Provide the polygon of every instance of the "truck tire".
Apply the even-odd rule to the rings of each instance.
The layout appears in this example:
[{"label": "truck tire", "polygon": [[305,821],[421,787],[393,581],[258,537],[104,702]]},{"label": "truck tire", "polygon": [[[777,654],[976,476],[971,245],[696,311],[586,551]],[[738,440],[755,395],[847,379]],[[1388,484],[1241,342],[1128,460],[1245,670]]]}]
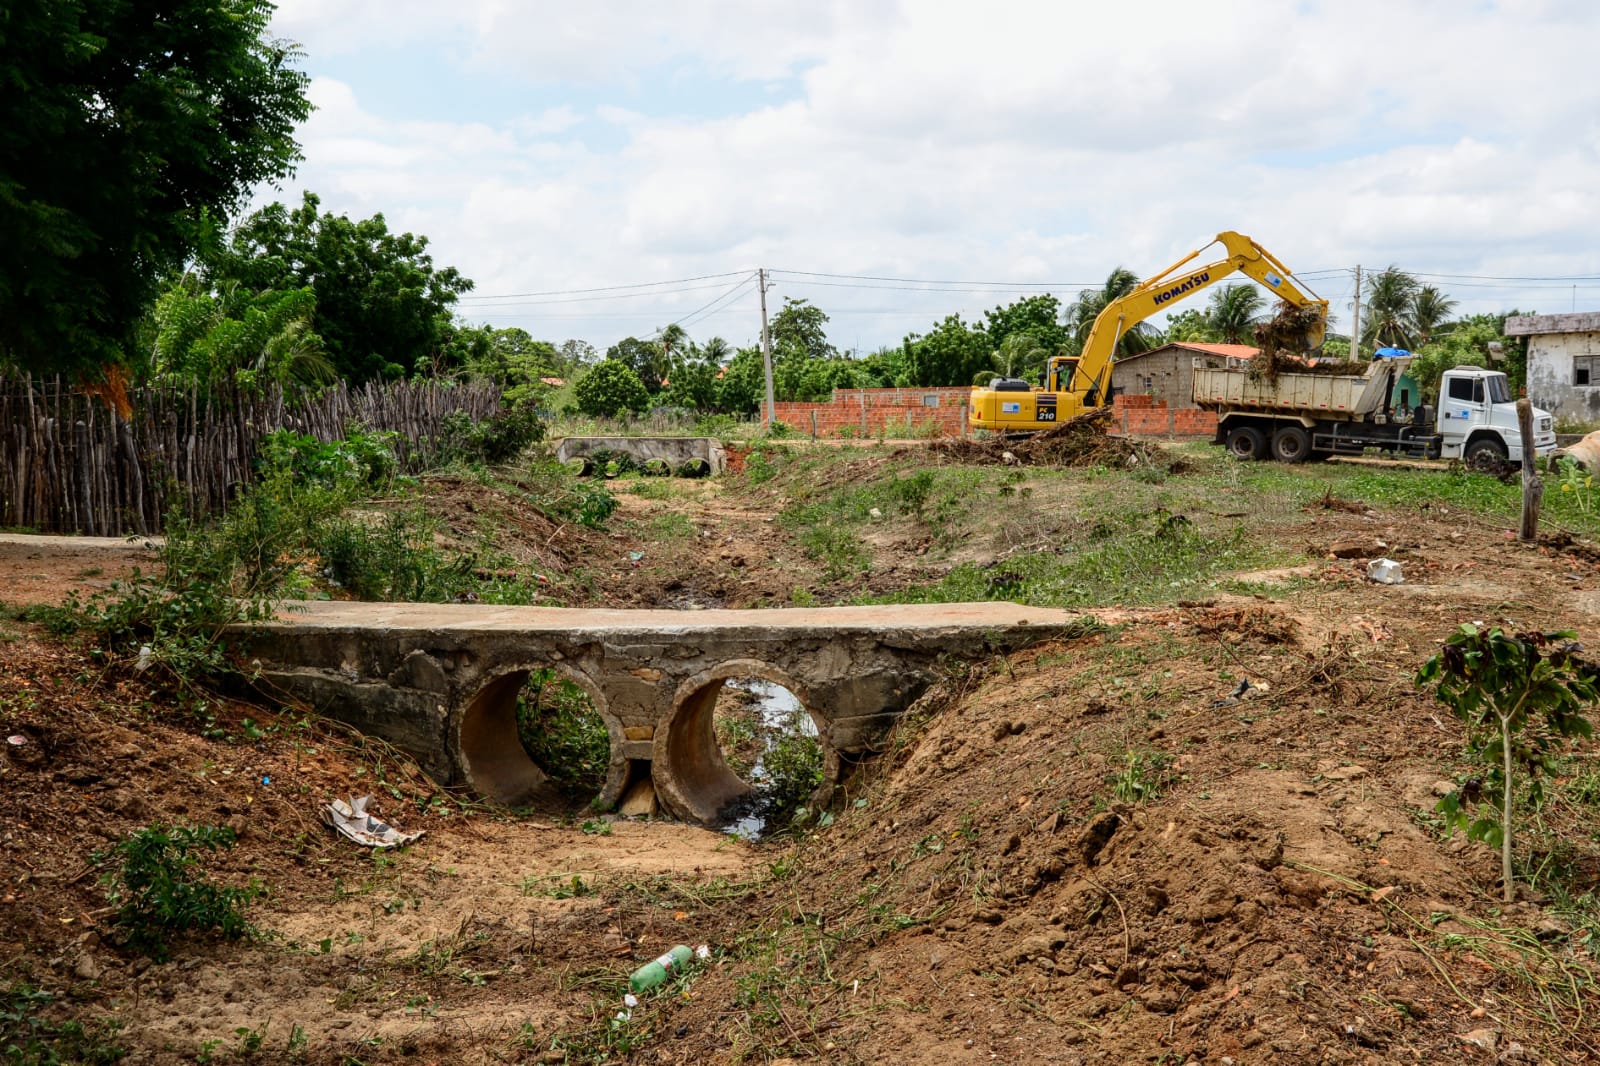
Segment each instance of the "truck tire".
[{"label": "truck tire", "polygon": [[1278,428],[1273,435],[1272,444],[1273,457],[1280,462],[1289,463],[1303,463],[1311,456],[1311,441],[1309,433],[1299,425],[1285,425]]},{"label": "truck tire", "polygon": [[1467,445],[1463,453],[1463,461],[1469,469],[1497,472],[1507,464],[1508,452],[1505,446],[1499,439],[1492,437],[1480,437]]},{"label": "truck tire", "polygon": [[1225,447],[1232,456],[1243,461],[1253,461],[1263,459],[1267,451],[1267,442],[1264,434],[1258,429],[1252,426],[1237,426],[1228,430],[1225,439]]}]

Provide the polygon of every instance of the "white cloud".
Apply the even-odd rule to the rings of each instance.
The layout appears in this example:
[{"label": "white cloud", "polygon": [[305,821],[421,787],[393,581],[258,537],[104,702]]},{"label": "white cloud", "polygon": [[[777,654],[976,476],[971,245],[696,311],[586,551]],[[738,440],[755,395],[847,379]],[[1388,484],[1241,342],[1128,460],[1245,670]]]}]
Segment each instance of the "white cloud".
[{"label": "white cloud", "polygon": [[[1472,7],[1436,0],[1307,4],[1267,8],[1235,1],[1101,9],[1056,3],[606,4],[565,6],[467,0],[452,3],[285,2],[276,24],[337,70],[339,56],[364,49],[437,44],[470,59],[440,94],[482,95],[478,77],[572,84],[594,105],[555,104],[501,121],[396,121],[375,115],[378,87],[318,76],[300,180],[334,210],[376,212],[431,237],[437,260],[459,266],[485,294],[572,289],[768,266],[902,277],[1094,281],[1119,264],[1150,274],[1223,228],[1249,232],[1299,270],[1367,265],[1456,273],[1533,274],[1599,272],[1600,80],[1587,75],[1600,34],[1600,7],[1531,1]],[[889,289],[803,287],[790,277],[779,292],[809,297],[834,313],[835,340],[876,345],[958,309],[970,318],[1001,300],[992,294],[925,294]],[[699,289],[650,299],[499,309],[546,336],[582,335],[600,344],[655,327],[717,295]],[[653,113],[652,79],[769,82],[797,74],[800,86],[714,117]],[[1462,310],[1533,304],[1556,290],[1461,287]],[[754,334],[753,297],[704,325],[742,343]]]}]

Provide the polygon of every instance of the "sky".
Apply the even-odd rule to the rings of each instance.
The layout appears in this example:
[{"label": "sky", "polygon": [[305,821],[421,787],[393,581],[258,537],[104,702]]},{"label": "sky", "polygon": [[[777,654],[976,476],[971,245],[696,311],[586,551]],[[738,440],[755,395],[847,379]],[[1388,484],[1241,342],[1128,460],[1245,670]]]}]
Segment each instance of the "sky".
[{"label": "sky", "polygon": [[[1066,302],[1120,265],[1149,277],[1228,229],[1251,235],[1333,305],[1334,329],[1347,328],[1355,267],[1408,269],[1458,301],[1457,312],[1600,310],[1600,5],[1588,0],[1338,0],[1276,4],[1150,0],[1134,5],[1049,2],[614,0],[279,0],[272,32],[301,46],[315,112],[297,134],[305,156],[293,178],[257,191],[255,205],[317,192],[326,210],[362,218],[382,212],[391,229],[427,235],[436,264],[458,267],[477,286],[458,306],[463,318],[600,347],[677,322],[698,342],[717,335],[740,347],[760,336],[756,268],[771,270],[769,309],[803,298],[829,313],[828,338],[842,350],[872,351],[956,313],[981,323],[983,311],[1044,291]],[[1204,294],[1176,309],[1204,309]]]}]

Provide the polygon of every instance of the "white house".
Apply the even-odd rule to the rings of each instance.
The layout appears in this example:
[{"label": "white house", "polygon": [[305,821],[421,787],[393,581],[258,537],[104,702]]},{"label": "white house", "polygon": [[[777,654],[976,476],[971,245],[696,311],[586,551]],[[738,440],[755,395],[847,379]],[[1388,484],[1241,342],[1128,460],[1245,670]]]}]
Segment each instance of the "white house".
[{"label": "white house", "polygon": [[1544,315],[1513,316],[1505,319],[1505,335],[1512,337],[1527,337],[1527,392],[1534,405],[1552,412],[1556,418],[1587,422],[1600,422],[1600,313],[1584,312]]}]

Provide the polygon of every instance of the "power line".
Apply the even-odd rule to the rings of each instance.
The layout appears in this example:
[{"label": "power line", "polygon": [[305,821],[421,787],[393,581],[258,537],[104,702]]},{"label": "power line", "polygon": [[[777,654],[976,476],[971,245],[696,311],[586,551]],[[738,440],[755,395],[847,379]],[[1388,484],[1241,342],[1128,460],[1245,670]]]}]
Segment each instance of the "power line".
[{"label": "power line", "polygon": [[732,271],[663,281],[625,284],[588,288],[487,295],[482,294],[463,296],[461,300],[493,300],[553,296],[566,296],[604,292],[611,292],[628,289],[644,289],[731,277],[747,273],[749,271]]}]

